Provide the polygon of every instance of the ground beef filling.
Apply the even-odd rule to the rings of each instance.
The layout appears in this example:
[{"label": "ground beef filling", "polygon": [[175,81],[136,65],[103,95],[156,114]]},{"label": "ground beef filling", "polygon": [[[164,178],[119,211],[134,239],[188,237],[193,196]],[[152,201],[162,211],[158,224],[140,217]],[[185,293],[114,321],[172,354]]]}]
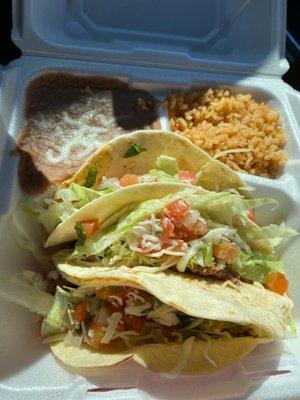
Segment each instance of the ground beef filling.
[{"label": "ground beef filling", "polygon": [[216,265],[212,263],[212,265],[208,267],[197,266],[189,266],[188,268],[192,273],[197,275],[200,276],[205,276],[215,278],[219,280],[225,281],[228,280],[233,281],[231,282],[236,283],[241,280],[239,279],[241,278],[237,274],[232,271],[230,271],[226,268],[222,269],[218,269]]}]

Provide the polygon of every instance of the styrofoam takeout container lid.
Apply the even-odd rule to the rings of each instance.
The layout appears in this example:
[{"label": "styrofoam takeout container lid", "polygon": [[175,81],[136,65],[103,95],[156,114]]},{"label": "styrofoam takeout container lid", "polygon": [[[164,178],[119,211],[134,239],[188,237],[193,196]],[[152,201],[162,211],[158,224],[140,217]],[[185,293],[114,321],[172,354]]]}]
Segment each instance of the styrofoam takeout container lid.
[{"label": "styrofoam takeout container lid", "polygon": [[[53,71],[115,76],[139,88],[145,88],[161,98],[172,88],[207,87],[229,87],[239,92],[252,93],[256,99],[269,102],[274,109],[280,111],[283,125],[288,135],[287,149],[289,160],[284,172],[276,181],[248,175],[241,176],[247,183],[257,188],[256,196],[272,196],[280,201],[280,209],[272,218],[284,217],[288,225],[300,231],[300,212],[299,208],[300,188],[300,96],[279,78],[289,67],[284,57],[286,1],[278,0],[163,0],[68,0],[27,0],[13,3],[13,40],[23,51],[23,56],[0,71],[0,215],[11,212],[22,226],[38,236],[27,218],[19,212],[18,203],[24,194],[20,193],[17,176],[18,160],[9,154],[14,145],[14,140],[23,122],[25,92],[29,81],[43,73]],[[1,330],[0,335],[0,399],[6,399],[104,399],[239,399],[243,398],[260,400],[300,398],[300,340],[296,339],[261,346],[240,362],[214,375],[205,377],[181,377],[171,380],[130,363],[95,371],[95,376],[86,377],[76,374],[57,363],[47,346],[42,346],[35,317],[22,308],[0,301]],[[8,276],[19,270],[35,266],[31,255],[17,246],[7,231],[4,217],[0,226],[1,275]],[[300,259],[300,240],[296,238],[288,244],[283,256],[291,283],[290,295],[294,299],[296,320],[299,330],[300,294],[297,285],[300,280],[300,268],[295,268]],[[111,392],[96,392],[99,387],[121,388]],[[169,128],[166,117],[162,127]]]},{"label": "styrofoam takeout container lid", "polygon": [[288,64],[284,57],[285,49],[285,0],[190,0],[184,1],[170,0],[166,1],[154,0],[75,0],[63,1],[28,0],[24,3],[14,2],[14,21],[12,35],[15,42],[25,54],[41,56],[49,55],[57,57],[83,59],[130,64],[162,66],[178,68],[213,71],[230,71],[281,76],[288,68]]}]

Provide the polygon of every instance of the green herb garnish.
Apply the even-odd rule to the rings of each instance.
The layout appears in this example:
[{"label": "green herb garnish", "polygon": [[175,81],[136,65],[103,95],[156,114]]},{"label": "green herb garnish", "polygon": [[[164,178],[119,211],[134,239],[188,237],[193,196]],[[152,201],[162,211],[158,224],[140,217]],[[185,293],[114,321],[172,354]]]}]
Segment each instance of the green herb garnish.
[{"label": "green herb garnish", "polygon": [[86,233],[83,225],[82,222],[76,222],[75,226],[76,234],[77,232],[78,241],[78,245],[83,246],[85,244],[86,240]]},{"label": "green herb garnish", "polygon": [[132,157],[137,155],[144,151],[146,151],[146,149],[142,148],[139,144],[135,144],[129,148],[126,152],[123,157],[126,158]]},{"label": "green herb garnish", "polygon": [[92,188],[96,180],[97,174],[97,169],[94,167],[92,167],[88,172],[87,178],[86,181],[83,186],[87,188]]}]

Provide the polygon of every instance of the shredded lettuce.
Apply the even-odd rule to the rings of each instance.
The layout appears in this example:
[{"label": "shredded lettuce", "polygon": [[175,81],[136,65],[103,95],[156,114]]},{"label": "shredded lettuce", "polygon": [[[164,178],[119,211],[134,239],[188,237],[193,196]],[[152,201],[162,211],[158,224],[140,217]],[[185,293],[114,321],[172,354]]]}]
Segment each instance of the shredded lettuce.
[{"label": "shredded lettuce", "polygon": [[261,227],[260,228],[260,229],[264,235],[268,238],[272,246],[275,247],[279,246],[285,239],[293,237],[299,234],[298,233],[298,232],[293,229],[289,227],[285,227],[283,223],[279,225],[271,224],[267,226]]},{"label": "shredded lettuce", "polygon": [[156,162],[156,165],[160,171],[162,171],[169,175],[173,176],[177,174],[178,174],[179,170],[176,158],[171,157],[163,155],[159,156]]},{"label": "shredded lettuce", "polygon": [[275,249],[284,239],[292,237],[297,235],[299,233],[291,228],[286,228],[283,224],[277,225],[272,224],[267,226],[261,227],[253,223],[249,222],[246,225],[239,224],[238,231],[240,238],[244,241],[250,246],[253,251],[259,252],[267,255],[271,255],[275,253]]},{"label": "shredded lettuce", "polygon": [[206,217],[226,225],[233,226],[233,217],[266,204],[273,204],[277,206],[278,204],[276,200],[269,198],[250,199],[246,199],[239,195],[228,192],[211,192],[198,196],[194,196],[188,199],[188,203],[193,207],[197,209]]},{"label": "shredded lettuce", "polygon": [[57,286],[53,304],[46,317],[45,322],[51,326],[51,327],[60,328],[63,326],[63,323],[65,315],[69,306],[69,303],[71,299],[71,295],[70,293],[65,291],[58,286]]},{"label": "shredded lettuce", "polygon": [[181,257],[176,266],[177,270],[180,272],[184,272],[189,262],[198,251],[202,246],[203,248],[203,244],[202,240],[198,239],[199,240],[195,240],[190,243],[190,247],[186,254],[185,255]]},{"label": "shredded lettuce", "polygon": [[61,217],[64,213],[65,209],[63,203],[59,203],[51,200],[46,208],[44,208],[34,201],[30,199],[21,202],[20,207],[22,211],[31,217],[35,219],[44,226],[45,230],[49,233],[56,227],[60,221],[61,223]]},{"label": "shredded lettuce", "polygon": [[243,278],[245,278],[255,282],[265,283],[270,275],[275,272],[283,272],[283,263],[274,256],[265,256],[262,254],[254,254],[251,256],[247,254],[243,253],[240,258],[239,261],[229,265],[229,269],[239,274]]},{"label": "shredded lettuce", "polygon": [[[106,194],[106,191],[104,190],[99,191],[79,185],[75,183],[72,183],[69,188],[74,194],[76,196],[74,206],[78,209],[82,207],[92,201],[100,197],[105,194]],[[108,190],[107,193],[111,193],[111,190]]]},{"label": "shredded lettuce", "polygon": [[21,210],[28,215],[34,218],[37,218],[44,210],[38,203],[31,199],[26,199],[21,202],[20,205]]},{"label": "shredded lettuce", "polygon": [[33,200],[26,200],[20,203],[20,207],[24,213],[35,219],[44,226],[45,230],[49,233],[53,231],[56,226],[85,205],[98,198],[112,192],[119,188],[108,186],[110,187],[104,187],[100,190],[95,190],[91,188],[72,183],[69,188],[63,188],[57,191],[53,200],[45,200],[47,204],[43,207]]},{"label": "shredded lettuce", "polygon": [[67,211],[63,202],[59,203],[55,201],[51,201],[51,202],[47,208],[41,213],[37,219],[37,221],[41,223],[44,227],[47,232],[48,233],[52,232],[55,227],[64,219],[65,219],[70,215]]},{"label": "shredded lettuce", "polygon": [[213,260],[212,247],[212,242],[209,242],[203,250],[202,249],[203,255],[203,260],[204,266],[210,266]]},{"label": "shredded lettuce", "polygon": [[9,278],[0,278],[0,296],[5,299],[15,304],[19,305],[28,309],[29,311],[37,313],[45,317],[51,309],[54,299],[52,295],[46,292],[46,285],[41,276],[33,271],[26,271],[16,274]]},{"label": "shredded lettuce", "polygon": [[165,183],[168,182],[179,182],[179,179],[175,176],[173,176],[163,171],[155,169],[152,170],[148,173],[153,177],[155,177],[157,182]]},{"label": "shredded lettuce", "polygon": [[27,250],[32,253],[36,260],[42,264],[47,265],[51,263],[50,257],[45,254],[36,244],[34,240],[30,239],[16,223],[11,213],[6,219],[8,228],[11,235],[20,247]]}]

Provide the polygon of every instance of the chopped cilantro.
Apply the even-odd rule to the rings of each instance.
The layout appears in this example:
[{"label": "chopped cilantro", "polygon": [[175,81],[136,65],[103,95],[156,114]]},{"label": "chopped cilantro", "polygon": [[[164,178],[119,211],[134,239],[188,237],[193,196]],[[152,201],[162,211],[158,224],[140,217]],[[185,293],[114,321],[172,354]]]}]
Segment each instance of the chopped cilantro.
[{"label": "chopped cilantro", "polygon": [[82,222],[76,222],[75,226],[76,234],[77,232],[78,241],[78,245],[83,246],[85,244],[86,240],[86,233],[83,225]]},{"label": "chopped cilantro", "polygon": [[146,151],[146,149],[142,148],[139,144],[135,144],[129,148],[126,152],[123,157],[126,158],[132,157],[137,155],[144,151]]},{"label": "chopped cilantro", "polygon": [[88,172],[87,178],[85,183],[86,184],[82,185],[88,188],[94,187],[93,186],[96,180],[97,174],[97,169],[94,167],[92,167]]}]

